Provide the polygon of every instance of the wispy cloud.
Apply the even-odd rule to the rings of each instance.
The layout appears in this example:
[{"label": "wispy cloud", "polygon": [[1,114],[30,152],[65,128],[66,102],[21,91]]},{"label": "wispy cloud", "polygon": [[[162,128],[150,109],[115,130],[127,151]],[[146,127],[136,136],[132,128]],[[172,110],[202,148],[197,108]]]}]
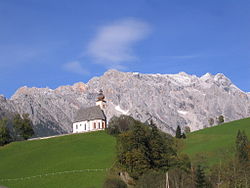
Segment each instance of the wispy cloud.
[{"label": "wispy cloud", "polygon": [[63,65],[63,69],[67,71],[82,75],[88,75],[89,73],[89,71],[82,67],[81,63],[78,61],[71,61],[73,62],[69,62]]},{"label": "wispy cloud", "polygon": [[124,69],[125,67],[124,62],[133,61],[137,59],[137,57],[134,53],[133,47],[135,43],[145,38],[149,34],[150,30],[150,26],[145,22],[135,19],[125,19],[100,27],[96,35],[93,40],[91,40],[87,47],[87,52],[85,54],[94,59],[95,63],[102,64],[109,68],[113,68]]}]

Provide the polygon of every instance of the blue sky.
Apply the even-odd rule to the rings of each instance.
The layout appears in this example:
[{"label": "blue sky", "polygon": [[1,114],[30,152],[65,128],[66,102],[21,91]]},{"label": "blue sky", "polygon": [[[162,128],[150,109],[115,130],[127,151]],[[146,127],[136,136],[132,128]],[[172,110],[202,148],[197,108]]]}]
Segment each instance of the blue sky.
[{"label": "blue sky", "polygon": [[30,87],[46,87],[55,88],[61,85],[72,84],[79,81],[86,82],[94,76],[101,76],[107,69],[114,68],[124,71],[132,71],[146,73],[177,73],[182,71],[200,76],[208,72],[215,74],[221,72],[231,79],[242,91],[250,91],[250,0],[209,0],[205,1],[197,0],[109,0],[105,1],[101,0],[42,0],[0,0],[0,93],[10,98],[17,88],[26,85]]}]

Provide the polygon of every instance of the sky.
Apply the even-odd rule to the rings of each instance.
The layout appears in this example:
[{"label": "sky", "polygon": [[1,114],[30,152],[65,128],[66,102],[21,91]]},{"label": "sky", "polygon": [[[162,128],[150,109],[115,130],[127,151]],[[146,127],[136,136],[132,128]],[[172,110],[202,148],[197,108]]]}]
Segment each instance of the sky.
[{"label": "sky", "polygon": [[237,87],[246,92],[250,92],[250,0],[244,0],[161,0],[59,0],[0,0],[0,93],[9,98],[21,86],[36,87],[48,87],[53,89],[61,85],[71,85],[80,81],[86,83],[94,76],[100,76],[109,69],[115,69],[127,72],[155,73],[172,74],[183,72],[200,76],[208,72],[214,74],[223,72]]}]

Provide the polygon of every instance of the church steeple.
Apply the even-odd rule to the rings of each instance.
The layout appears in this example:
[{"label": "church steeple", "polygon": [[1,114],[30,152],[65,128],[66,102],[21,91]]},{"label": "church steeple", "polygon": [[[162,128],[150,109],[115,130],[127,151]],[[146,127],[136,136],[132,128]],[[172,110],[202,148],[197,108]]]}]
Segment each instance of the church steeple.
[{"label": "church steeple", "polygon": [[96,106],[100,106],[101,109],[104,110],[106,106],[105,96],[104,95],[102,90],[100,90],[98,96],[97,97]]}]

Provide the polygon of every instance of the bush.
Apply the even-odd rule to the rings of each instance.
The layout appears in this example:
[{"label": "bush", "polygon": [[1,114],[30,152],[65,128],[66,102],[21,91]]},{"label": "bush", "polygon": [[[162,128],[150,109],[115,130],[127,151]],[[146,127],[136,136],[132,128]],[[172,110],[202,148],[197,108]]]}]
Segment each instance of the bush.
[{"label": "bush", "polygon": [[0,120],[0,146],[2,146],[11,142],[12,140],[9,129],[7,127],[7,119],[2,119],[4,120]]},{"label": "bush", "polygon": [[23,114],[21,117],[20,114],[16,114],[13,120],[14,127],[16,134],[17,132],[17,138],[18,136],[20,137],[25,140],[26,140],[33,136],[34,135],[34,131],[32,127],[33,125],[32,121],[29,119],[29,115],[27,114]]},{"label": "bush", "polygon": [[112,177],[114,178],[107,178],[103,185],[103,188],[127,188],[127,187],[126,183],[119,179],[120,178],[116,178]]},{"label": "bush", "polygon": [[213,126],[214,124],[214,119],[213,118],[209,118],[208,122],[210,126]]},{"label": "bush", "polygon": [[108,134],[113,135],[117,135],[123,132],[127,131],[133,127],[133,124],[134,126],[136,119],[135,121],[132,117],[124,115],[122,115],[118,117],[117,116],[113,116],[110,120],[108,126],[108,128],[106,130]]},{"label": "bush", "polygon": [[221,115],[217,118],[217,123],[220,124],[224,123],[224,117],[225,116]]},{"label": "bush", "polygon": [[165,173],[154,171],[148,171],[148,172],[141,176],[137,183],[136,188],[145,188],[143,187],[152,188],[162,188],[166,186],[165,179]]},{"label": "bush", "polygon": [[185,126],[184,131],[186,134],[191,132],[191,130],[189,126]]}]

